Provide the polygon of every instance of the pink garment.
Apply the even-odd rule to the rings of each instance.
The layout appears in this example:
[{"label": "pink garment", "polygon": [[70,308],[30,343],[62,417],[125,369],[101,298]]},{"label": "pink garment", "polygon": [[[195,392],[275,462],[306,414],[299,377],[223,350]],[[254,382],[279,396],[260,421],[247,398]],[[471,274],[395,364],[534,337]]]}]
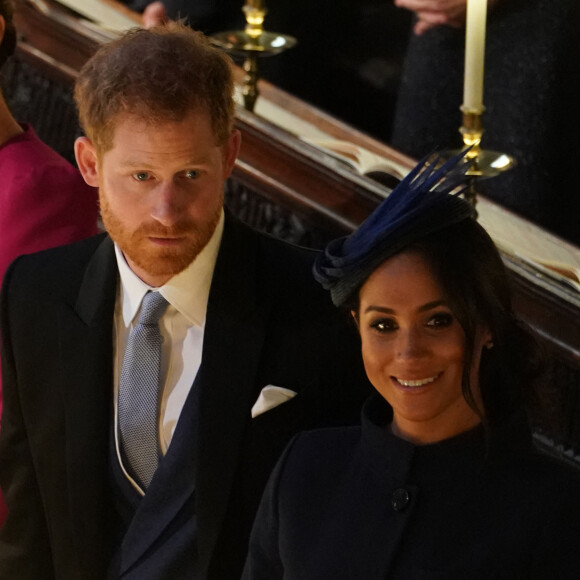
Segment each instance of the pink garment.
[{"label": "pink garment", "polygon": [[[0,281],[11,262],[20,255],[30,253],[82,239],[97,233],[98,201],[97,189],[89,186],[85,183],[78,170],[39,139],[29,125],[21,125],[25,131],[0,147]],[[6,509],[0,494],[0,526],[4,521]],[[0,382],[0,415],[2,407]]]}]

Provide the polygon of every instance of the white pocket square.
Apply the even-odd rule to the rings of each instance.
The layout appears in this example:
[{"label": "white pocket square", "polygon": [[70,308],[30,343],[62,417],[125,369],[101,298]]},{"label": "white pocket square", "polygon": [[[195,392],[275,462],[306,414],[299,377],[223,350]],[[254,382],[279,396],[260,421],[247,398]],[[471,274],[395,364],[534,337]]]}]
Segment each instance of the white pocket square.
[{"label": "white pocket square", "polygon": [[283,403],[293,398],[297,393],[292,390],[272,385],[268,385],[263,388],[257,400],[251,410],[251,416],[254,418],[263,413],[270,410]]}]

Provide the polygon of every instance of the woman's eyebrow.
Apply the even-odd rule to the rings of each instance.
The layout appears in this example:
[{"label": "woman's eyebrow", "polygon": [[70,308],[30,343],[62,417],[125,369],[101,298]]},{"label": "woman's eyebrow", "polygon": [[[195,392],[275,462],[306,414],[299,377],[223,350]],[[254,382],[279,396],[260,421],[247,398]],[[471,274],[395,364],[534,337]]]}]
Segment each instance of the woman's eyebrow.
[{"label": "woman's eyebrow", "polygon": [[375,311],[387,314],[395,314],[394,310],[389,308],[371,305],[369,305],[364,311],[364,313],[367,313],[371,311]]},{"label": "woman's eyebrow", "polygon": [[[446,306],[446,302],[442,299],[432,301],[420,306],[417,310],[419,312],[425,312],[443,305]],[[386,314],[396,314],[396,311],[393,309],[381,306],[369,305],[363,312],[366,313],[373,311],[380,312]]]},{"label": "woman's eyebrow", "polygon": [[440,306],[446,306],[446,302],[442,299],[432,301],[418,308],[418,312],[423,312],[436,308]]}]

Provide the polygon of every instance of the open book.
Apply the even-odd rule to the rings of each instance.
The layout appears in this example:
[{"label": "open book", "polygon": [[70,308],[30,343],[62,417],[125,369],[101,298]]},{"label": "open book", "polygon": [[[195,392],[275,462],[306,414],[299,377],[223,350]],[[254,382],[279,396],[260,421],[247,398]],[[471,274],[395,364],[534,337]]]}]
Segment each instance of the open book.
[{"label": "open book", "polygon": [[580,292],[580,269],[566,263],[539,258],[531,258],[516,252],[516,256],[551,278]]},{"label": "open book", "polygon": [[479,214],[478,220],[486,229],[498,247],[507,254],[512,255],[534,268],[537,272],[556,281],[561,284],[580,293],[580,250],[575,246],[503,208],[490,200],[480,197],[478,201],[477,209]]},{"label": "open book", "polygon": [[116,32],[123,32],[140,24],[139,16],[131,11],[124,5],[114,0],[55,0],[59,3],[105,29]]},{"label": "open book", "polygon": [[346,141],[331,139],[320,139],[300,137],[306,142],[314,146],[335,158],[343,162],[356,171],[373,179],[393,189],[397,184],[408,172],[407,167],[394,161],[381,156],[362,147]]}]

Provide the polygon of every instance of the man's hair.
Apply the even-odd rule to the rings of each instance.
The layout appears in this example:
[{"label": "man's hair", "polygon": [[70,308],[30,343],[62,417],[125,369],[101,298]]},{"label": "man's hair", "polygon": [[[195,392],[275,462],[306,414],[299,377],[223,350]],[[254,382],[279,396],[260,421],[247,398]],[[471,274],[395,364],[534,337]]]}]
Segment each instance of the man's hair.
[{"label": "man's hair", "polygon": [[1,69],[9,57],[13,55],[16,45],[16,31],[13,22],[13,14],[14,10],[11,0],[0,0],[0,15],[5,19],[5,26],[4,35],[0,42],[0,69]]},{"label": "man's hair", "polygon": [[232,132],[234,119],[233,81],[229,57],[211,45],[203,34],[192,30],[181,23],[171,22],[166,25],[147,29],[133,29],[120,38],[102,47],[83,67],[75,85],[75,96],[81,126],[98,151],[103,153],[112,147],[115,124],[119,115],[128,114],[139,116],[153,124],[165,121],[180,121],[193,111],[208,111],[215,140],[221,145]]}]

